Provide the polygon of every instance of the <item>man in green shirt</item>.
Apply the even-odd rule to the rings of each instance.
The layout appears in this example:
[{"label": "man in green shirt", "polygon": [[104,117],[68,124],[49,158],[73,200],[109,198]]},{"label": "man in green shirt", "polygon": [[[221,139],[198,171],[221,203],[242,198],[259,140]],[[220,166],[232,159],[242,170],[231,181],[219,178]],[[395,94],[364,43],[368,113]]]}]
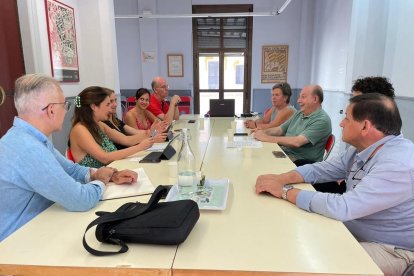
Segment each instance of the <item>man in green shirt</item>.
[{"label": "man in green shirt", "polygon": [[314,163],[323,159],[325,145],[332,132],[331,121],[329,115],[323,110],[321,106],[323,99],[323,89],[318,85],[310,85],[304,87],[301,92],[298,101],[300,108],[291,118],[279,127],[256,131],[254,135],[256,139],[265,142],[269,142],[278,143],[285,152],[292,160],[298,166],[309,163]]}]

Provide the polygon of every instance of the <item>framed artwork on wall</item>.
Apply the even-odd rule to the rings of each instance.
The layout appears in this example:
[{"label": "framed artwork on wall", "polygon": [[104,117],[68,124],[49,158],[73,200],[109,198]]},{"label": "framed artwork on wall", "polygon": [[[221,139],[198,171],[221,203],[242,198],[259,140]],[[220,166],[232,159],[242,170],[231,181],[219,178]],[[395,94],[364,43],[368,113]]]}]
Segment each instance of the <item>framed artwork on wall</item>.
[{"label": "framed artwork on wall", "polygon": [[168,54],[167,56],[168,76],[169,77],[182,77],[184,76],[183,67],[183,55],[181,54]]},{"label": "framed artwork on wall", "polygon": [[79,75],[78,54],[76,40],[75,18],[74,9],[66,5],[55,0],[45,0],[47,25],[51,65],[52,75],[55,79],[61,82],[79,82]]},{"label": "framed artwork on wall", "polygon": [[262,46],[262,62],[261,79],[261,83],[274,83],[287,82],[288,62],[288,45],[268,45],[266,46]]}]

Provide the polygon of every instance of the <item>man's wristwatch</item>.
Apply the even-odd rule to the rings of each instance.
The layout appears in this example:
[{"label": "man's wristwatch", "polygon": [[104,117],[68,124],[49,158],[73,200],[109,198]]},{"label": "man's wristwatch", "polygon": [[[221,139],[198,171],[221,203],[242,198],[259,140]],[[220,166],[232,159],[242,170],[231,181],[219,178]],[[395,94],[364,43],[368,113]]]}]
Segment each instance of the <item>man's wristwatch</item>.
[{"label": "man's wristwatch", "polygon": [[282,191],[282,199],[287,200],[287,192],[292,189],[295,188],[291,185],[284,185]]}]

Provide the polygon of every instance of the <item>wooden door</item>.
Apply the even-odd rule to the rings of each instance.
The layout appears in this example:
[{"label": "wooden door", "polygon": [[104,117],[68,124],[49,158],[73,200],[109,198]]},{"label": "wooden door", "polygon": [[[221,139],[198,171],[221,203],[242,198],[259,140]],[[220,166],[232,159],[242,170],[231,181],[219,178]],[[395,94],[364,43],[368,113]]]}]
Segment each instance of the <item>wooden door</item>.
[{"label": "wooden door", "polygon": [[14,81],[19,77],[25,73],[21,39],[18,16],[17,5],[17,0],[1,0],[0,5],[0,86],[4,89],[6,97],[5,97],[4,102],[0,107],[0,137],[2,137],[12,125],[13,119],[17,113],[14,106],[13,96],[14,94]]}]

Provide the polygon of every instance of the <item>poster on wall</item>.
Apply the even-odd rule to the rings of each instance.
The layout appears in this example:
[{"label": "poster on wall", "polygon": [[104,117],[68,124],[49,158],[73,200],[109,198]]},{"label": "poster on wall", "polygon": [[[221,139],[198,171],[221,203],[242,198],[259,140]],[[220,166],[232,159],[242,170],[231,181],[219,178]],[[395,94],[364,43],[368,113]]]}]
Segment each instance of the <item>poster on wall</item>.
[{"label": "poster on wall", "polygon": [[261,83],[276,83],[287,82],[288,62],[288,45],[268,45],[266,46],[262,46],[262,62],[261,79]]},{"label": "poster on wall", "polygon": [[153,52],[146,51],[142,52],[142,59],[144,63],[152,63],[156,62],[156,53],[154,52]]},{"label": "poster on wall", "polygon": [[55,79],[62,82],[79,82],[79,74],[78,55],[76,41],[75,18],[74,9],[64,4],[54,0],[45,0],[49,45],[51,64],[52,74]]}]

